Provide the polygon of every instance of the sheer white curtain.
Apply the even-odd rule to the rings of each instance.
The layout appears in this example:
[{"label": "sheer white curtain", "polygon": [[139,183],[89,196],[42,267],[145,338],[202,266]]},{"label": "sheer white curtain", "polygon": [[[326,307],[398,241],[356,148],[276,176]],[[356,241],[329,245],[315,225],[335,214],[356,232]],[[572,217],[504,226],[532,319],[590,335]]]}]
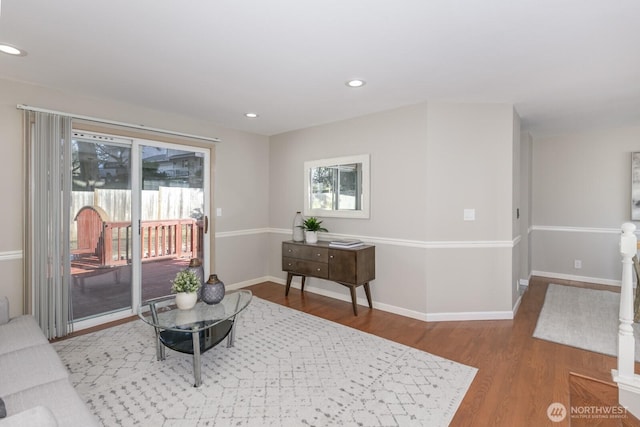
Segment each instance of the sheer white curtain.
[{"label": "sheer white curtain", "polygon": [[24,110],[25,158],[26,163],[25,232],[24,268],[25,272],[25,303],[27,310],[35,316],[45,334],[50,338],[63,336],[72,331],[70,291],[70,247],[69,243],[71,178],[71,117],[62,115]]}]

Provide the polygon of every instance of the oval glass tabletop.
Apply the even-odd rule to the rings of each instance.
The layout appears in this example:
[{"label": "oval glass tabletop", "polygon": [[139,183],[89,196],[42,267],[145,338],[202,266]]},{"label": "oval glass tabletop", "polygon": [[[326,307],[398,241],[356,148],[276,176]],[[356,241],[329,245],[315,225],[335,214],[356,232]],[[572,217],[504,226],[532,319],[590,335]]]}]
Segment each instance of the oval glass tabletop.
[{"label": "oval glass tabletop", "polygon": [[252,298],[252,291],[244,290],[226,292],[222,301],[217,304],[209,305],[200,301],[192,308],[188,310],[178,309],[175,305],[175,296],[162,297],[144,302],[138,310],[138,316],[147,323],[157,328],[183,332],[198,332],[212,327],[234,317],[248,306]]}]

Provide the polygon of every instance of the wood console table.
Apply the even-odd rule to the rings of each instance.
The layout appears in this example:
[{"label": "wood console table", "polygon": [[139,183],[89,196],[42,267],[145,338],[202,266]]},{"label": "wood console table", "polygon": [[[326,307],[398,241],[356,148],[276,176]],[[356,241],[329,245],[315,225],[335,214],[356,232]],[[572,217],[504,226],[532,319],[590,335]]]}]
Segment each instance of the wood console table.
[{"label": "wood console table", "polygon": [[301,292],[303,292],[306,277],[313,277],[325,279],[338,283],[350,289],[354,315],[357,316],[356,291],[357,286],[363,286],[370,308],[373,308],[369,286],[369,282],[375,279],[375,245],[364,245],[353,248],[337,248],[329,246],[329,242],[323,241],[313,244],[307,244],[302,242],[286,241],[282,243],[282,269],[287,272],[287,278],[285,295],[288,296],[293,276],[302,276]]}]

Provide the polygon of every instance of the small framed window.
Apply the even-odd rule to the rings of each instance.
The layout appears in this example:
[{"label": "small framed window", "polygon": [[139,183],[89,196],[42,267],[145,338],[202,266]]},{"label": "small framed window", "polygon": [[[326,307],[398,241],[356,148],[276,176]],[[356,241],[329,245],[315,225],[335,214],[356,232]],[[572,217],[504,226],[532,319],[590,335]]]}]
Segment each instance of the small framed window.
[{"label": "small framed window", "polygon": [[349,218],[369,218],[369,155],[358,155],[345,157],[307,161],[304,165],[305,176],[304,174],[305,202],[304,213],[308,216],[342,217]]}]

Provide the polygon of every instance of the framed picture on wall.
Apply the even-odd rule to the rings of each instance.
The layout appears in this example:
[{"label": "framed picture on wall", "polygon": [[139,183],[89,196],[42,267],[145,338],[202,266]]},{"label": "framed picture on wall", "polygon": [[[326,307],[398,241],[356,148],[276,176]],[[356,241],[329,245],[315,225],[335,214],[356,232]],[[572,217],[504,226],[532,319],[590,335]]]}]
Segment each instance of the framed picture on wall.
[{"label": "framed picture on wall", "polygon": [[636,220],[640,221],[640,152],[632,152],[632,159],[631,176],[632,180],[631,185],[631,220]]}]

